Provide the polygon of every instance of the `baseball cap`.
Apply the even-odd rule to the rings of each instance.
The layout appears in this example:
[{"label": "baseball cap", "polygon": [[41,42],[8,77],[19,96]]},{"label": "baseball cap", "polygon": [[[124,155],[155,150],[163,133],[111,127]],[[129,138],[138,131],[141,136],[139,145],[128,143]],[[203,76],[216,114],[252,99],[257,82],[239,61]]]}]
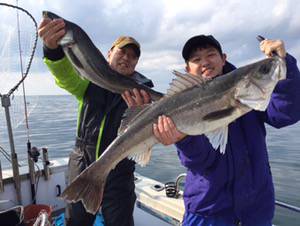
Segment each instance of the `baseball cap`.
[{"label": "baseball cap", "polygon": [[115,47],[122,48],[128,45],[133,45],[131,46],[135,48],[133,48],[135,52],[138,57],[140,56],[140,44],[133,38],[129,36],[121,36],[115,40],[111,48],[112,50]]},{"label": "baseball cap", "polygon": [[197,35],[199,36],[195,36],[189,39],[185,44],[182,51],[182,55],[186,62],[189,58],[191,54],[191,53],[195,48],[200,47],[207,45],[210,45],[214,47],[222,54],[222,49],[220,43],[211,35]]}]

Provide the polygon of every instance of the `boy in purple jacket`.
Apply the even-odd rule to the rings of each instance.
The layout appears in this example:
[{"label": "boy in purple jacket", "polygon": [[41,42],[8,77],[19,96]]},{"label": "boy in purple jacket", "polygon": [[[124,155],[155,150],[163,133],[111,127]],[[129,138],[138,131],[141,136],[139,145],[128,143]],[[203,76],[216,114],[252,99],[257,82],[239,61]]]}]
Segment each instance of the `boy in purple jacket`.
[{"label": "boy in purple jacket", "polygon": [[[202,135],[194,136],[187,136],[176,129],[176,127],[171,119],[165,116],[160,116],[157,124],[153,125],[154,134],[160,142],[166,145],[175,143],[181,163],[187,168],[187,174],[184,193],[185,213],[183,225],[194,225],[233,226],[241,222],[243,226],[271,226],[275,205],[274,191],[266,144],[266,131],[264,123],[279,128],[293,124],[300,120],[300,73],[296,63],[296,59],[286,53],[284,43],[279,40],[265,40],[260,43],[260,48],[268,57],[275,53],[286,60],[287,68],[287,76],[285,80],[279,81],[273,92],[268,108],[263,112],[253,110],[229,124],[228,142],[224,155],[214,150],[206,136]],[[234,66],[226,61],[226,56],[222,51],[221,45],[213,36],[199,35],[188,40],[183,48],[182,55],[186,63],[186,71],[193,75],[201,75],[207,78],[213,78],[233,70]]]}]

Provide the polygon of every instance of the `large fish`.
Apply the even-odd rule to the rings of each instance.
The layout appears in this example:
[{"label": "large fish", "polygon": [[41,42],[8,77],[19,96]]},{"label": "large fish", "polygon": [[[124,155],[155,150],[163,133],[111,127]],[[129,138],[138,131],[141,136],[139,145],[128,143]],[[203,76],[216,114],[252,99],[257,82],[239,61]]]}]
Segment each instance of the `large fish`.
[{"label": "large fish", "polygon": [[175,73],[177,77],[172,82],[170,88],[165,96],[160,100],[149,105],[128,110],[119,130],[119,135],[104,152],[98,160],[92,164],[77,177],[66,189],[61,196],[71,202],[76,202],[81,200],[87,211],[94,214],[99,208],[101,204],[106,177],[113,168],[123,159],[127,157],[134,159],[137,163],[144,165],[150,160],[151,148],[154,144],[158,143],[153,134],[152,127],[153,123],[157,123],[158,116],[163,115],[171,117],[176,125],[179,131],[189,135],[205,134],[209,139],[214,148],[224,154],[227,141],[228,124],[253,109],[263,111],[267,108],[273,90],[278,81],[285,78],[286,74],[286,68],[285,61],[279,57],[275,57],[262,60],[237,69],[227,74],[218,77],[210,81],[205,82],[199,77],[186,74]]},{"label": "large fish", "polygon": [[[97,85],[112,92],[121,94],[126,90],[132,90],[133,88],[142,89],[148,92],[153,100],[157,100],[161,98],[163,94],[159,92],[153,90],[143,84],[139,84],[137,80],[131,77],[121,75],[121,74],[111,69],[107,61],[104,57],[100,51],[93,43],[87,34],[77,25],[64,19],[66,33],[60,41],[59,43],[62,47],[65,54],[68,58],[74,67],[79,73],[83,77]],[[47,11],[43,11],[43,17],[46,18],[55,19],[62,18],[55,14]]]}]

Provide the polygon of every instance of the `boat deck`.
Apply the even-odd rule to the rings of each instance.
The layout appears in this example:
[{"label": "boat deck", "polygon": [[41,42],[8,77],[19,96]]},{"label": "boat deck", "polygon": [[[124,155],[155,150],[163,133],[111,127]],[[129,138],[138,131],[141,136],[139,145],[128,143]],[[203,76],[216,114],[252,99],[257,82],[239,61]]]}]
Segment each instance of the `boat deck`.
[{"label": "boat deck", "polygon": [[[164,185],[159,182],[143,176],[136,174],[136,193],[137,197],[136,206],[134,212],[135,225],[140,226],[151,226],[180,225],[180,224],[184,211],[183,201],[181,197],[178,199],[172,198],[168,198],[165,193],[164,189],[154,189],[158,187],[163,188]],[[60,158],[62,159],[51,160],[50,175],[48,179],[45,178],[42,173],[43,171],[39,172],[40,176],[38,186],[36,197],[37,203],[51,206],[53,215],[56,215],[62,212],[65,206],[65,202],[58,197],[60,193],[66,188],[68,158]],[[4,191],[0,193],[0,210],[8,209],[17,204],[13,179],[12,170],[3,170]],[[21,188],[22,198],[22,205],[27,205],[31,203],[31,194],[28,167],[20,167]],[[39,168],[43,169],[42,164],[39,164]]]}]

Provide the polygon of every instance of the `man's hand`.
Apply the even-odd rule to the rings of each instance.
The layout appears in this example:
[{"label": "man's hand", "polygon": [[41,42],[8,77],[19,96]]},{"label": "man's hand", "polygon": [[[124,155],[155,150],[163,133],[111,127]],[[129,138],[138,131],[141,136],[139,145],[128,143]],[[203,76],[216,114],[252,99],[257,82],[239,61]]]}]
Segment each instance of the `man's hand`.
[{"label": "man's hand", "polygon": [[153,132],[157,140],[161,143],[165,145],[168,145],[173,144],[179,141],[185,137],[186,135],[177,130],[176,126],[172,120],[170,118],[163,115],[164,116],[159,116],[157,124],[153,124]]},{"label": "man's hand", "polygon": [[268,57],[272,57],[273,55],[272,51],[273,52],[274,52],[279,56],[283,58],[286,56],[286,52],[284,44],[285,43],[281,40],[272,40],[264,39],[260,44],[260,48],[263,53]]},{"label": "man's hand", "polygon": [[49,19],[43,19],[40,24],[38,29],[38,33],[41,39],[42,39],[45,46],[50,49],[54,49],[58,48],[58,41],[63,37],[65,33],[65,28],[64,30],[65,25],[64,21],[61,19],[57,19],[53,20]]},{"label": "man's hand", "polygon": [[122,97],[126,103],[127,103],[128,107],[139,106],[150,103],[151,102],[151,98],[149,94],[146,91],[142,90],[139,91],[138,89],[134,88],[131,92],[129,91],[125,91],[122,95]]}]

